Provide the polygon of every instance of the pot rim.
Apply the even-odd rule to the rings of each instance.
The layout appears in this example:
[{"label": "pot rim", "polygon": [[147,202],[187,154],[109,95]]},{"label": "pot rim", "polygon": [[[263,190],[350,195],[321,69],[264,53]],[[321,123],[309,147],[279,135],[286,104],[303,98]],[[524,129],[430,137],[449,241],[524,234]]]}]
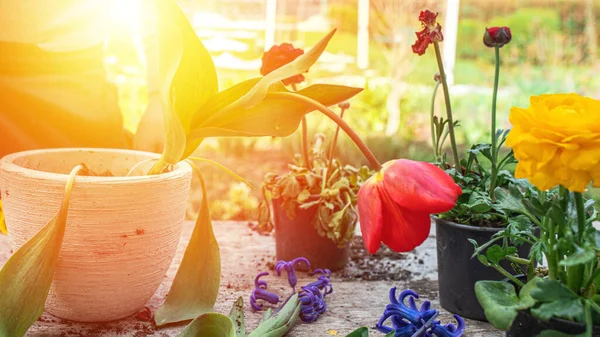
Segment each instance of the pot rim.
[{"label": "pot rim", "polygon": [[481,227],[463,224],[456,223],[448,220],[439,218],[435,215],[431,215],[431,218],[437,223],[443,224],[452,227],[456,228],[470,231],[485,232],[499,232],[505,229],[507,228],[505,227],[498,228],[492,227]]},{"label": "pot rim", "polygon": [[[15,160],[42,153],[53,153],[59,155],[63,153],[76,152],[120,153],[143,156],[149,159],[156,159],[160,158],[160,154],[149,152],[136,150],[109,148],[75,148],[52,148],[22,151],[13,153],[0,158],[0,171],[21,174],[35,179],[61,181],[67,181],[69,175],[67,174],[42,171],[29,168],[16,164]],[[188,163],[181,161],[175,165],[172,171],[156,175],[118,176],[77,176],[78,183],[122,183],[145,182],[160,181],[166,179],[178,177],[191,173],[192,169]]]}]

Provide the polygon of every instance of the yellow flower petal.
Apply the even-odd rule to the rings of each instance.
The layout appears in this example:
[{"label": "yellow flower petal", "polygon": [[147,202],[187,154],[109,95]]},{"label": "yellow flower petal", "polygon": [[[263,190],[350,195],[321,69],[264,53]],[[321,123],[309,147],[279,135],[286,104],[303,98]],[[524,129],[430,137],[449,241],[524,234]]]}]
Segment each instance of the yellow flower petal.
[{"label": "yellow flower petal", "polygon": [[533,184],[544,191],[560,184],[568,188],[572,191],[583,191],[593,180],[595,185],[600,185],[600,125],[600,101],[575,94],[548,94],[530,97],[530,106],[525,109],[516,107],[512,108],[509,118],[513,126],[506,141],[507,146],[512,148],[518,162],[515,174],[516,178],[527,178]]}]

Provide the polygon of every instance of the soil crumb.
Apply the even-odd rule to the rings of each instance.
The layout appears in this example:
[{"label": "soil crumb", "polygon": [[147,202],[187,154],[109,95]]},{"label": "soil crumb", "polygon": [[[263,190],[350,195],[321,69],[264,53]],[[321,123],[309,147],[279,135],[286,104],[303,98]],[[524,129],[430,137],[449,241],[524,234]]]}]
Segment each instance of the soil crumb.
[{"label": "soil crumb", "polygon": [[406,262],[405,261],[407,254],[396,253],[384,245],[382,245],[378,252],[371,256],[366,250],[364,246],[363,239],[359,236],[355,236],[351,244],[349,261],[345,268],[335,273],[345,280],[353,280],[376,281],[382,280],[387,281],[405,281],[411,279],[411,272],[405,269]]},{"label": "soil crumb", "polygon": [[96,176],[113,177],[114,175],[110,170],[106,170],[100,173],[96,172],[90,168],[84,163],[79,163],[82,167],[82,169],[80,170],[78,175],[83,176]]}]

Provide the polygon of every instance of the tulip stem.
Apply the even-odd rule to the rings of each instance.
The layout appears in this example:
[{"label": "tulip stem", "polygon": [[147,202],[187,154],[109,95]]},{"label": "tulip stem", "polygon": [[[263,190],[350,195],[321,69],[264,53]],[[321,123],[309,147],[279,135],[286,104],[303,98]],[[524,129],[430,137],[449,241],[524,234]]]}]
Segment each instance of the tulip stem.
[{"label": "tulip stem", "polygon": [[454,129],[454,123],[452,114],[451,105],[448,86],[443,64],[440,50],[438,41],[434,39],[433,44],[435,49],[436,59],[437,61],[444,93],[445,103],[447,114],[448,127],[451,144],[452,152],[457,172],[462,171],[458,155],[458,151],[456,143],[456,139]]},{"label": "tulip stem", "polygon": [[[329,150],[328,157],[328,162],[327,169],[326,173],[328,177],[331,175],[332,166],[335,149],[339,132],[341,126],[337,125],[335,133]],[[343,116],[346,109],[345,108],[341,108],[340,117],[340,119],[343,119]]]},{"label": "tulip stem", "polygon": [[496,108],[498,85],[499,79],[500,59],[499,46],[495,46],[495,72],[492,105],[491,128],[491,179],[489,193],[492,203],[496,201],[494,190],[496,186],[496,182],[498,173],[498,154],[496,130]]},{"label": "tulip stem", "polygon": [[[312,164],[311,166],[310,158],[308,152],[308,130],[307,121],[305,116],[302,117],[301,131],[302,143],[301,142],[302,152],[303,157],[306,167],[310,172]],[[292,83],[291,86],[293,91],[295,92],[297,91],[297,87],[295,83]]]},{"label": "tulip stem", "polygon": [[265,99],[283,99],[296,101],[296,102],[310,105],[325,115],[334,122],[346,133],[362,152],[374,170],[378,171],[382,168],[381,164],[352,128],[339,116],[333,111],[317,101],[302,95],[292,93],[278,92],[271,92],[266,94]]}]

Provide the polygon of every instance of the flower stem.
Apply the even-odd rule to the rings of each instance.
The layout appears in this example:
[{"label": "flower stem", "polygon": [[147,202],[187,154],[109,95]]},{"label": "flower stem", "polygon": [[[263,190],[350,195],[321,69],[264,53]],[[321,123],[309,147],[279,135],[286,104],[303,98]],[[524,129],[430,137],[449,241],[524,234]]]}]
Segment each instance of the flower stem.
[{"label": "flower stem", "polygon": [[498,172],[498,153],[496,131],[496,108],[498,85],[499,80],[500,58],[499,48],[497,45],[495,48],[495,72],[492,105],[491,130],[491,154],[492,158],[491,163],[491,180],[490,185],[489,194],[493,202],[495,202],[495,196],[494,191],[496,183]]},{"label": "flower stem", "polygon": [[351,139],[358,147],[369,162],[373,169],[378,171],[382,168],[381,164],[352,128],[339,116],[334,112],[319,102],[317,101],[302,95],[292,93],[278,92],[271,92],[266,95],[265,99],[272,98],[277,99],[275,98],[293,100],[305,104],[309,104],[335,122]]},{"label": "flower stem", "polygon": [[447,113],[448,127],[454,161],[456,170],[461,170],[460,161],[459,159],[454,130],[454,122],[453,120],[451,106],[447,81],[444,69],[440,50],[438,42],[434,40],[433,45],[434,43],[435,52],[439,70],[444,93],[445,103]]},{"label": "flower stem", "polygon": [[433,122],[435,114],[435,100],[438,88],[441,82],[437,81],[436,82],[433,91],[431,103],[430,122],[431,129],[432,147],[434,151],[434,154],[436,162],[440,162],[438,147],[437,145],[439,140],[437,138],[435,127]]},{"label": "flower stem", "polygon": [[509,255],[507,256],[506,256],[508,260],[514,263],[524,265],[529,265],[531,262],[531,260],[518,257]]},{"label": "flower stem", "polygon": [[[305,116],[302,117],[301,131],[302,143],[301,142],[302,150],[301,148],[304,161],[306,166],[310,172],[312,164],[311,166],[310,158],[308,152],[308,130],[307,121]],[[295,83],[292,83],[291,86],[293,91],[295,92],[297,91],[297,87]]]},{"label": "flower stem", "polygon": [[[335,132],[330,148],[328,155],[328,162],[327,169],[326,173],[328,177],[331,175],[332,164],[336,145],[339,132],[340,128],[340,126],[338,125]],[[343,119],[343,116],[346,109],[342,108],[340,114],[340,119]]]},{"label": "flower stem", "polygon": [[498,264],[491,264],[491,266],[503,275],[512,281],[520,287],[524,287],[524,283],[511,274]]},{"label": "flower stem", "polygon": [[[578,243],[581,244],[584,238],[585,228],[585,212],[583,198],[582,194],[579,192],[573,192],[574,196],[575,204],[577,211]],[[569,268],[567,278],[567,284],[570,289],[577,294],[580,294],[582,282],[584,271],[584,265],[577,265]]]},{"label": "flower stem", "polygon": [[546,227],[548,231],[548,254],[547,258],[548,262],[548,276],[550,280],[556,280],[558,276],[558,257],[556,249],[557,248],[556,241],[556,226],[554,221],[550,217],[546,223]]},{"label": "flower stem", "polygon": [[312,164],[311,166],[310,158],[308,152],[308,130],[307,121],[305,117],[302,117],[302,152],[305,164],[308,170],[311,170]]},{"label": "flower stem", "polygon": [[585,231],[585,227],[586,217],[584,205],[583,196],[581,192],[574,192],[574,197],[577,214],[578,236],[580,244],[583,244]]}]

